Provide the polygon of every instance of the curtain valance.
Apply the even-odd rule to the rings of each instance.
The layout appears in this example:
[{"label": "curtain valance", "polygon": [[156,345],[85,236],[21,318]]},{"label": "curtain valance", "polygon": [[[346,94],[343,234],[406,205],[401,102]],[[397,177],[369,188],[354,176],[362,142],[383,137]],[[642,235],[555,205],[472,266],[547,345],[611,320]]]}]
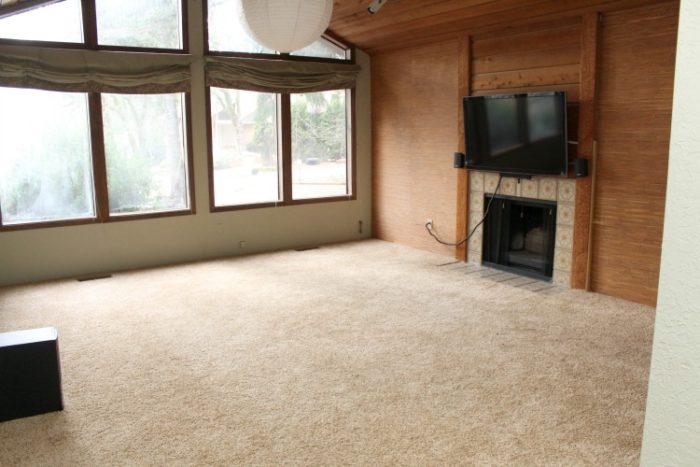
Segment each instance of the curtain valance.
[{"label": "curtain valance", "polygon": [[150,93],[185,92],[190,90],[190,65],[193,59],[191,55],[137,52],[96,51],[80,49],[65,49],[44,47],[4,46],[0,47],[0,85],[36,88],[48,90],[81,92]]},{"label": "curtain valance", "polygon": [[206,57],[206,77],[208,85],[220,87],[264,92],[287,93],[296,93],[313,92],[339,89],[354,88],[357,76],[360,70],[360,65],[345,63],[273,60],[261,59],[222,57]]}]

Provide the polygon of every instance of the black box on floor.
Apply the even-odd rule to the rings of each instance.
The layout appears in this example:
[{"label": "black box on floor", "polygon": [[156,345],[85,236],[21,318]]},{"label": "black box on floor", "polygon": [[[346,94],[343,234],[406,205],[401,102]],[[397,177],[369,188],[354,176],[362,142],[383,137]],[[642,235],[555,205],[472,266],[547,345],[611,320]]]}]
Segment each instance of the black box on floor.
[{"label": "black box on floor", "polygon": [[63,409],[60,366],[58,348],[58,335],[55,328],[50,327],[16,332],[0,333],[0,422],[59,410]]}]

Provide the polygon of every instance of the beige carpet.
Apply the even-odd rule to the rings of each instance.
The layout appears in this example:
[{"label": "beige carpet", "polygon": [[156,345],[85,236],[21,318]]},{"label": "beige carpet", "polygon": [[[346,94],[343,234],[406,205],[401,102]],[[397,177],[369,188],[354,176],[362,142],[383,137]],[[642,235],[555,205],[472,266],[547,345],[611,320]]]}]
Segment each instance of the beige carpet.
[{"label": "beige carpet", "polygon": [[449,258],[375,240],[299,252],[291,251],[120,274],[108,279],[86,282],[62,281],[41,285],[0,289],[0,332],[51,325],[58,327],[66,408],[61,412],[0,423],[0,465],[480,465],[638,465],[654,315],[654,309],[595,294],[550,288],[516,286],[518,280],[501,282],[481,272],[467,274],[461,265],[438,266]]}]

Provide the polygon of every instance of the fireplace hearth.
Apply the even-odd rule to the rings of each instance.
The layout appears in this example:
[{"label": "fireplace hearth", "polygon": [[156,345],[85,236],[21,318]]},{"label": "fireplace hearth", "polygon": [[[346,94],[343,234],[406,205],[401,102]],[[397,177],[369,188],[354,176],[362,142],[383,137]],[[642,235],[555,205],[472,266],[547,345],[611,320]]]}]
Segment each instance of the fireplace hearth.
[{"label": "fireplace hearth", "polygon": [[[551,280],[553,271],[556,228],[556,202],[503,196],[495,196],[484,224],[482,255],[483,264],[507,271],[540,279]],[[485,195],[485,206],[490,202],[492,195]]]}]

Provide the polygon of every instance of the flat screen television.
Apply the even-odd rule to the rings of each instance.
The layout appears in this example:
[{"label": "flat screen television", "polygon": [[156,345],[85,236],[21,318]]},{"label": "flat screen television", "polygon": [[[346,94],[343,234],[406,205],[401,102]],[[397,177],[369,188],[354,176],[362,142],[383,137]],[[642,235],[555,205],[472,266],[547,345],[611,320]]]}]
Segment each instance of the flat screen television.
[{"label": "flat screen television", "polygon": [[467,155],[467,169],[486,170],[519,175],[551,175],[566,176],[568,166],[566,108],[566,92],[542,92],[488,96],[469,96],[463,98],[465,132]]}]

